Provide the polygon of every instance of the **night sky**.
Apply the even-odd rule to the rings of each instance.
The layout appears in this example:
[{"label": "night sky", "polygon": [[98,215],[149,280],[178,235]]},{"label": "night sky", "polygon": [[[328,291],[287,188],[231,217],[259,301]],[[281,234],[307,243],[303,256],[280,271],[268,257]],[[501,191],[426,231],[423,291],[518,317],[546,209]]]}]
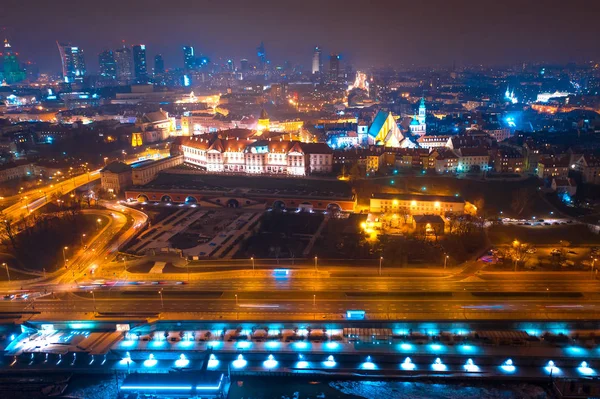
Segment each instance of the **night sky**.
[{"label": "night sky", "polygon": [[277,64],[287,60],[310,67],[312,48],[318,44],[323,48],[323,53],[338,52],[356,67],[395,65],[432,65],[505,64],[524,61],[566,62],[600,59],[600,0],[522,0],[518,1],[486,0],[363,0],[128,0],[0,0],[0,25],[23,60],[36,61],[42,71],[58,72],[60,62],[55,40],[69,42],[84,49],[89,71],[97,71],[97,55],[102,49],[119,47],[123,39],[129,44],[143,43],[147,45],[149,67],[153,66],[154,54],[163,53],[167,68],[183,66],[181,45],[190,44],[214,60],[231,57],[238,63],[240,58],[256,61],[255,47],[264,40],[268,58]]}]

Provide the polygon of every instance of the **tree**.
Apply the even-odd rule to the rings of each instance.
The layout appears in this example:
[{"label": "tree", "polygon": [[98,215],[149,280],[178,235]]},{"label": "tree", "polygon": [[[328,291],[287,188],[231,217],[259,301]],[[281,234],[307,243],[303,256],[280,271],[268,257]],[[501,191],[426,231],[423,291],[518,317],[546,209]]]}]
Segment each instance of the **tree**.
[{"label": "tree", "polygon": [[512,196],[511,208],[518,216],[522,214],[527,208],[530,204],[532,197],[531,191],[526,188],[522,188],[512,193],[514,194]]},{"label": "tree", "polygon": [[484,211],[485,201],[483,197],[478,197],[480,198],[475,199],[473,203],[476,208],[477,212],[477,215],[482,216],[484,215]]},{"label": "tree", "polygon": [[17,251],[17,247],[16,238],[15,240],[16,233],[13,228],[13,226],[12,219],[8,218],[4,219],[0,225],[2,231],[2,235],[7,236],[5,237],[9,239],[14,250]]},{"label": "tree", "polygon": [[357,162],[354,162],[350,170],[349,177],[350,175],[350,180],[353,181],[358,180],[361,176],[362,178],[362,173],[360,168]]}]

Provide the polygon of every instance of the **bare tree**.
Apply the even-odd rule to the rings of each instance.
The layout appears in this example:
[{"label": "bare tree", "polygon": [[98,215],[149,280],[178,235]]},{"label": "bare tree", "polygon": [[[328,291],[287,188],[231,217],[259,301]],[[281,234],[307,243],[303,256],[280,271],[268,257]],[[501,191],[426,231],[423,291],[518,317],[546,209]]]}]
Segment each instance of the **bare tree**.
[{"label": "bare tree", "polygon": [[14,250],[17,251],[17,247],[16,238],[15,240],[16,233],[13,227],[12,219],[8,218],[4,219],[3,219],[1,224],[0,225],[2,235],[9,239]]},{"label": "bare tree", "polygon": [[512,193],[514,194],[512,196],[511,209],[518,215],[520,215],[526,210],[530,203],[532,198],[531,192],[526,188],[522,188]]}]

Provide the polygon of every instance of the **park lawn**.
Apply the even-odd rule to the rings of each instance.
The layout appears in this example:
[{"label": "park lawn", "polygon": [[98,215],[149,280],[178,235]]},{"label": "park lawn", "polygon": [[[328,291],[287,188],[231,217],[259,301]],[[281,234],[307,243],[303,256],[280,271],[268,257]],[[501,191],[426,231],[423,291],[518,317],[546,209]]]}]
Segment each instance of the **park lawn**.
[{"label": "park lawn", "polygon": [[507,245],[513,242],[515,239],[523,243],[538,245],[558,245],[561,240],[569,241],[571,245],[594,244],[600,244],[600,237],[590,231],[586,225],[577,224],[571,225],[549,226],[526,226],[500,225],[489,228],[488,235],[490,242],[494,245]]}]

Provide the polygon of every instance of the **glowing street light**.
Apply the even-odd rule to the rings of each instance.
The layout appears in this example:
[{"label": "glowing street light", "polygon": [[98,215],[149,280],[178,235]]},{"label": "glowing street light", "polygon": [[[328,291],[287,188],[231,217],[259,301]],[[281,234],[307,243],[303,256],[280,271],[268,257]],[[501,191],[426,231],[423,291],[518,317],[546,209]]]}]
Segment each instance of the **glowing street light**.
[{"label": "glowing street light", "polygon": [[95,294],[93,290],[92,291],[91,289],[90,294],[92,294],[94,307],[94,311],[96,311],[97,307],[96,308],[96,303]]},{"label": "glowing street light", "polygon": [[11,280],[9,272],[8,266],[6,262],[4,262],[3,261],[2,266],[5,267],[7,273],[8,281],[10,282]]},{"label": "glowing street light", "polygon": [[382,273],[382,264],[383,258],[384,257],[380,256],[379,263],[379,273],[380,277]]},{"label": "glowing street light", "polygon": [[81,236],[81,244],[82,248],[84,246],[84,242],[83,241],[86,236],[86,235],[84,232]]},{"label": "glowing street light", "polygon": [[444,269],[448,268],[447,267],[447,263],[449,256],[447,255],[445,255],[444,260]]},{"label": "glowing street light", "polygon": [[160,295],[161,303],[161,309],[164,309],[164,305],[163,294],[162,289],[158,291],[159,295]]},{"label": "glowing street light", "polygon": [[316,255],[314,258],[315,271],[318,271],[318,269],[317,265],[318,259]]},{"label": "glowing street light", "polygon": [[252,268],[254,272],[255,270],[255,264],[254,257],[252,257],[250,258],[252,263]]},{"label": "glowing street light", "polygon": [[64,263],[65,269],[67,266],[67,262],[66,255],[65,251],[69,249],[68,248],[66,245],[62,250]]}]

